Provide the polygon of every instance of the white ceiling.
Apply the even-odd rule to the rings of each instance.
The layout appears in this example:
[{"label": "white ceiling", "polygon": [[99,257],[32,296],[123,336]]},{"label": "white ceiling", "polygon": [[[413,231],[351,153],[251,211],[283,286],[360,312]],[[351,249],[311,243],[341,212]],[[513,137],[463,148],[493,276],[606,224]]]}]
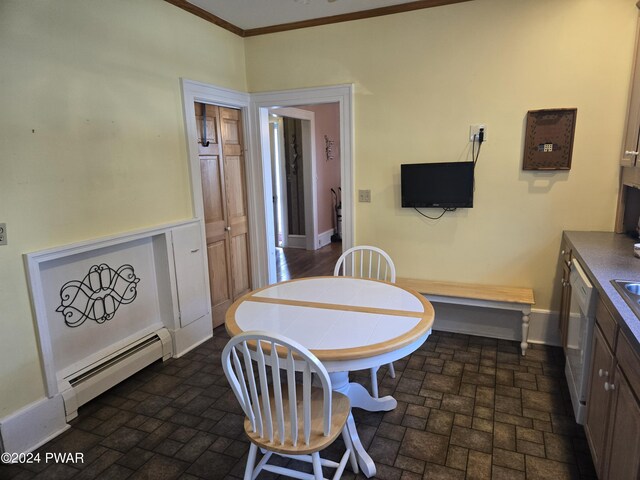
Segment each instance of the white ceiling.
[{"label": "white ceiling", "polygon": [[244,30],[283,24],[356,12],[407,3],[411,3],[416,0],[187,0],[192,4]]}]

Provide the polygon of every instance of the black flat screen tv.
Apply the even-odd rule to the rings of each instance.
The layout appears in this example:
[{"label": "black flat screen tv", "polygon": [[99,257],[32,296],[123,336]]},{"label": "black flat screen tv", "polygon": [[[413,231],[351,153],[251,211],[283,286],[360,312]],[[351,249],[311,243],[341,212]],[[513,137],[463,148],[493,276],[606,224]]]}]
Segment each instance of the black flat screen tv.
[{"label": "black flat screen tv", "polygon": [[449,162],[439,163],[401,164],[401,187],[402,207],[409,208],[473,208],[474,178],[474,162]]}]

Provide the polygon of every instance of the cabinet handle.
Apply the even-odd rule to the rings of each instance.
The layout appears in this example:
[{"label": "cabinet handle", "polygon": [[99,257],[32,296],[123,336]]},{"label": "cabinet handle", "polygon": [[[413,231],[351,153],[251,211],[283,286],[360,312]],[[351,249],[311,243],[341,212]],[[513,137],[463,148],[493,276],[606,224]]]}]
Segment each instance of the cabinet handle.
[{"label": "cabinet handle", "polygon": [[231,231],[231,227],[230,226],[226,226],[225,229],[225,231]]},{"label": "cabinet handle", "polygon": [[615,390],[615,384],[607,382],[606,383],[605,381],[604,386],[605,391],[611,391]]},{"label": "cabinet handle", "polygon": [[604,369],[599,369],[598,373],[599,377],[608,377],[609,375],[608,371],[602,370]]},{"label": "cabinet handle", "polygon": [[195,249],[191,249],[190,252],[193,253],[197,253],[199,250],[199,248]]},{"label": "cabinet handle", "polygon": [[640,152],[636,151],[625,151],[625,156],[629,155],[638,156],[640,153]]}]

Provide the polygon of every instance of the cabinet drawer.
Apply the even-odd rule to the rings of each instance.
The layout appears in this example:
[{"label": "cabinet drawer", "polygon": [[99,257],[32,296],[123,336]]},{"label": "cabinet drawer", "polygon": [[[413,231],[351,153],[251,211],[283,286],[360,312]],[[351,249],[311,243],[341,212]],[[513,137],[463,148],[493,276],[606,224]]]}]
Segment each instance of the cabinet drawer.
[{"label": "cabinet drawer", "polygon": [[598,299],[596,310],[596,320],[602,331],[603,335],[613,351],[615,348],[616,335],[618,327],[613,317],[604,304],[601,299]]},{"label": "cabinet drawer", "polygon": [[629,381],[629,385],[636,396],[640,398],[640,358],[634,350],[624,334],[620,334],[618,341],[618,344],[616,350],[616,356],[620,367]]}]

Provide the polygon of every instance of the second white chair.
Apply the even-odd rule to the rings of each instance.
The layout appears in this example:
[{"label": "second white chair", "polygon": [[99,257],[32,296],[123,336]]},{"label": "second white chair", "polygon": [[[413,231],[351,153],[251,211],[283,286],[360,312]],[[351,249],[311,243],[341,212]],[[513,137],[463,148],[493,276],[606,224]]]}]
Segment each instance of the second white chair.
[{"label": "second white chair", "polygon": [[[339,258],[334,269],[334,276],[345,276],[374,279],[395,283],[396,277],[396,273],[394,263],[388,254],[383,250],[373,246],[365,246],[353,247],[345,251]],[[378,398],[378,393],[377,372],[380,367],[375,367],[371,369],[371,388],[373,397]],[[390,376],[395,379],[395,370],[393,364],[388,364]]]}]

